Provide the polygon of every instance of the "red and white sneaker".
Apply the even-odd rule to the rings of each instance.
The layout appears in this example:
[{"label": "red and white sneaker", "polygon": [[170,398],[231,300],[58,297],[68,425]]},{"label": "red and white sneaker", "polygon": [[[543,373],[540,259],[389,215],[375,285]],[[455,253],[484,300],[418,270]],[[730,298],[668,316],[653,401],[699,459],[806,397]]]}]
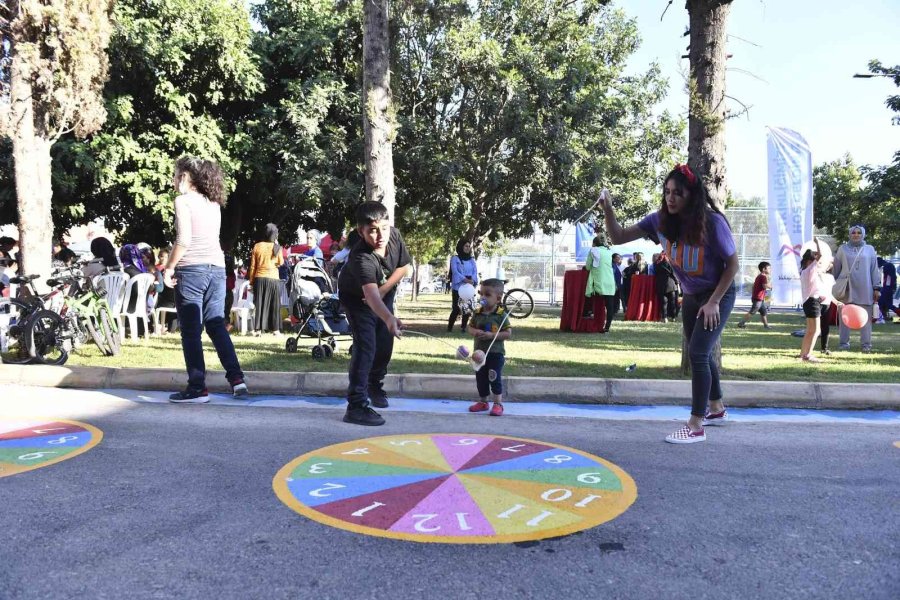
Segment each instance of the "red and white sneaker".
[{"label": "red and white sneaker", "polygon": [[705,431],[702,429],[696,432],[692,431],[687,424],[680,429],[670,435],[666,436],[665,441],[669,443],[678,444],[689,444],[706,441]]},{"label": "red and white sneaker", "polygon": [[489,410],[489,406],[488,402],[480,401],[473,404],[469,406],[469,412],[483,412]]},{"label": "red and white sneaker", "polygon": [[727,409],[723,409],[721,412],[715,413],[707,413],[702,423],[704,427],[709,426],[720,426],[724,424],[728,417]]},{"label": "red and white sneaker", "polygon": [[490,411],[490,416],[502,416],[504,411],[503,404],[496,401]]}]

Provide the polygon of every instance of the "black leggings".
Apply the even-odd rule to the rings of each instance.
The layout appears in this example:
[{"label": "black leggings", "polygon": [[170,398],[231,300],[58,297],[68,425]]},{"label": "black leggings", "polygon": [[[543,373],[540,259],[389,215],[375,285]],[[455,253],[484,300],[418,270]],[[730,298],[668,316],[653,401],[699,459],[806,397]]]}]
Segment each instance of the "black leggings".
[{"label": "black leggings", "polygon": [[824,351],[828,349],[828,339],[830,328],[830,303],[822,307],[820,318],[820,338],[821,350]]},{"label": "black leggings", "polygon": [[677,301],[677,292],[672,291],[670,292],[658,292],[657,297],[659,303],[661,319],[662,318],[674,319],[676,315]]},{"label": "black leggings", "polygon": [[452,330],[458,316],[462,315],[462,329],[465,330],[469,319],[469,314],[460,310],[459,305],[459,296],[457,290],[452,290],[452,310],[448,322],[448,332]]},{"label": "black leggings", "polygon": [[615,295],[604,295],[602,297],[604,301],[606,316],[604,331],[609,331],[614,316],[616,312],[616,308],[617,300]]}]

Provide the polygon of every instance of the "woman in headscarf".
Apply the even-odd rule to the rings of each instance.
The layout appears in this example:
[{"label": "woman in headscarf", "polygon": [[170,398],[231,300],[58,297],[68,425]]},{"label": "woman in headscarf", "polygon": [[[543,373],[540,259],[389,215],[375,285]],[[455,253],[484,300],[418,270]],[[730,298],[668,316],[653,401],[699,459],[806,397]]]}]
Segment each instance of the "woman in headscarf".
[{"label": "woman in headscarf", "polygon": [[469,315],[461,311],[459,305],[459,288],[466,283],[476,287],[478,283],[478,276],[476,262],[472,255],[472,245],[470,241],[465,239],[460,239],[456,246],[456,256],[452,257],[450,263],[452,302],[452,310],[448,322],[447,331],[451,332],[458,316],[462,313],[461,332],[465,333]]},{"label": "woman in headscarf", "polygon": [[90,248],[94,258],[83,267],[82,271],[86,278],[92,279],[94,277],[103,274],[106,269],[115,270],[119,269],[119,262],[117,258],[116,251],[111,242],[106,237],[99,237],[92,240]]},{"label": "woman in headscarf", "polygon": [[262,232],[252,250],[248,279],[253,289],[255,310],[254,317],[254,329],[258,335],[261,331],[270,331],[275,334],[280,334],[281,316],[281,281],[278,268],[283,264],[284,260],[278,240],[278,230],[275,224],[269,222]]},{"label": "woman in headscarf", "polygon": [[615,313],[615,294],[616,288],[613,270],[612,253],[607,243],[606,236],[601,233],[593,238],[592,247],[587,256],[584,268],[588,271],[588,278],[585,295],[589,297],[596,295],[602,296],[605,306],[606,317],[604,326],[598,333],[608,333]]},{"label": "woman in headscarf", "polygon": [[[872,324],[873,306],[879,300],[881,279],[877,261],[877,255],[873,247],[865,243],[866,229],[861,225],[854,225],[849,228],[849,241],[841,245],[834,258],[833,274],[836,280],[849,279],[848,296],[844,298],[837,298],[847,304],[855,304],[861,306],[867,313],[869,317],[860,334],[861,348],[863,352],[872,352]],[[839,331],[839,349],[850,350],[850,330],[841,320]]]}]

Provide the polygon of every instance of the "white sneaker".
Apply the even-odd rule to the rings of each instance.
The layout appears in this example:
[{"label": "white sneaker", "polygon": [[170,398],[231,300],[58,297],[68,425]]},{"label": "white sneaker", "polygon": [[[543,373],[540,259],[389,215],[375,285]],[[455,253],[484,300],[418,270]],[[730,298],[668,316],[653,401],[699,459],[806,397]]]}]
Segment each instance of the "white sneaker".
[{"label": "white sneaker", "polygon": [[697,432],[692,431],[687,424],[680,429],[670,435],[666,436],[665,441],[669,443],[678,444],[689,444],[706,441],[705,430],[702,429]]},{"label": "white sneaker", "polygon": [[728,414],[727,409],[723,409],[720,413],[707,413],[702,423],[703,427],[710,426],[718,426],[723,425],[728,418]]}]

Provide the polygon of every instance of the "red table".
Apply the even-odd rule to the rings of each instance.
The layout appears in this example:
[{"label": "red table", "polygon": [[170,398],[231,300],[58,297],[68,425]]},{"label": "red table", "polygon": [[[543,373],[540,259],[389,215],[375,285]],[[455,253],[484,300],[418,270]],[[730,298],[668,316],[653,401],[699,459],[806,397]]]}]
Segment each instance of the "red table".
[{"label": "red table", "polygon": [[[563,292],[563,301],[561,315],[560,330],[565,331],[593,333],[597,333],[601,331],[605,323],[606,313],[603,297],[596,295],[589,298],[585,296],[585,292],[588,278],[588,270],[569,270],[564,273]],[[583,318],[585,304],[593,304],[593,316],[589,318]]]},{"label": "red table", "polygon": [[642,321],[660,321],[659,308],[656,292],[654,275],[633,275],[630,281],[630,290],[628,298],[625,320]]}]

